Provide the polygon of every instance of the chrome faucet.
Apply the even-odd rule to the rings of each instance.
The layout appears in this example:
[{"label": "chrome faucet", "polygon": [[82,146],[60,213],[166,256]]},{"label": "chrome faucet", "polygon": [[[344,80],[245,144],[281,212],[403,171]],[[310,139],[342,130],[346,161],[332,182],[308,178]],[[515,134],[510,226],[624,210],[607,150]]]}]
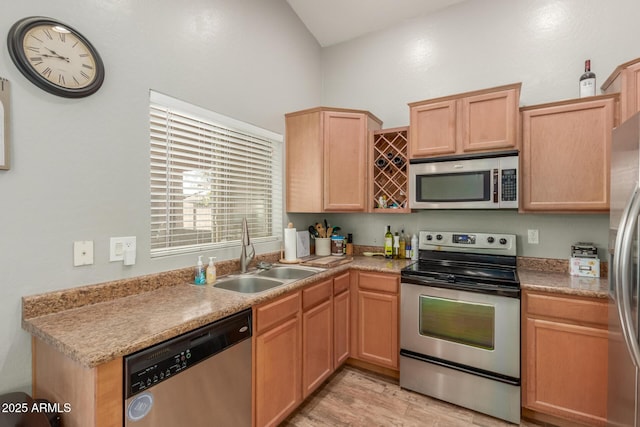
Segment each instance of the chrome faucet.
[{"label": "chrome faucet", "polygon": [[[255,249],[253,245],[250,241],[248,227],[246,217],[244,217],[242,223],[241,251],[240,258],[240,267],[241,273],[246,273],[249,264],[255,256]],[[251,252],[249,255],[247,252],[247,248],[251,247]]]}]

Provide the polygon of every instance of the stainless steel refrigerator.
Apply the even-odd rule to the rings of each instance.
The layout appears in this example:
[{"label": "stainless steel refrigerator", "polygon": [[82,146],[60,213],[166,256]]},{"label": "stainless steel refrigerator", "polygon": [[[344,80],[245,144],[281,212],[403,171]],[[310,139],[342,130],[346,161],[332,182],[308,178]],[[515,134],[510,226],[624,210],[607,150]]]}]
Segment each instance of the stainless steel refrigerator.
[{"label": "stainless steel refrigerator", "polygon": [[610,293],[609,316],[608,396],[607,418],[609,426],[629,426],[640,427],[640,413],[638,408],[640,355],[638,303],[639,277],[638,239],[639,235],[638,219],[640,214],[640,113],[633,116],[614,130],[611,154],[611,177],[610,220],[609,249],[610,258],[609,279]]}]

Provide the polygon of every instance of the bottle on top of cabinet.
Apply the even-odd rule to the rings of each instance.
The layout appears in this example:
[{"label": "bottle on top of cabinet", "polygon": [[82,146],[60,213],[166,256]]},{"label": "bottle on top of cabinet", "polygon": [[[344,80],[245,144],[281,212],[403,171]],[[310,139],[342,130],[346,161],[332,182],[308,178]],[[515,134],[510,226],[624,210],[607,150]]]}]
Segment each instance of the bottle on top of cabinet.
[{"label": "bottle on top of cabinet", "polygon": [[585,60],[585,69],[584,73],[580,76],[579,81],[579,94],[580,98],[592,96],[596,96],[596,75],[591,70],[590,60]]}]

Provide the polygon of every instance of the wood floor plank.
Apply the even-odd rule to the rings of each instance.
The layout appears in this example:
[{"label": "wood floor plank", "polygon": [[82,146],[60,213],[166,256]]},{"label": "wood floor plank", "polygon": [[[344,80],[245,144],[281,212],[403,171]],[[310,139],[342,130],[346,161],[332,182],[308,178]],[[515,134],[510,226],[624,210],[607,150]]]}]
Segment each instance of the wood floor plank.
[{"label": "wood floor plank", "polygon": [[[395,426],[410,427],[463,427],[467,426],[486,427],[513,427],[513,424],[451,404],[400,388],[397,380],[346,365],[335,373],[292,414],[280,425],[284,427],[391,427]],[[540,427],[540,425],[529,421],[522,421],[521,427]]]}]

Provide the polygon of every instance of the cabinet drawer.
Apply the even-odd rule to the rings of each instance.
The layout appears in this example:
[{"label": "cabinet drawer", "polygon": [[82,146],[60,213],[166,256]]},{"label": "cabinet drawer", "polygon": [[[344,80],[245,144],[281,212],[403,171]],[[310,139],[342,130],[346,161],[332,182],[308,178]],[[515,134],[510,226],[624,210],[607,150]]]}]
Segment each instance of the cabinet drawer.
[{"label": "cabinet drawer", "polygon": [[306,288],[302,291],[303,295],[303,311],[318,304],[331,298],[332,291],[332,287],[333,279],[328,280],[324,281]]},{"label": "cabinet drawer", "polygon": [[390,275],[379,273],[370,273],[360,272],[358,278],[358,285],[359,289],[364,289],[382,292],[385,292],[397,294],[399,291],[399,285],[400,277],[396,275]]},{"label": "cabinet drawer", "polygon": [[351,273],[347,272],[343,274],[334,278],[333,293],[334,295],[338,295],[344,291],[349,289],[350,285],[350,274]]},{"label": "cabinet drawer", "polygon": [[532,315],[545,316],[559,318],[578,323],[590,323],[607,327],[608,325],[608,303],[604,300],[575,297],[565,297],[556,295],[526,292],[526,296],[527,302],[526,311],[528,315]]},{"label": "cabinet drawer", "polygon": [[286,319],[293,316],[299,311],[301,299],[300,291],[295,292],[284,296],[275,301],[266,304],[255,309],[256,325],[256,334],[259,334]]}]

